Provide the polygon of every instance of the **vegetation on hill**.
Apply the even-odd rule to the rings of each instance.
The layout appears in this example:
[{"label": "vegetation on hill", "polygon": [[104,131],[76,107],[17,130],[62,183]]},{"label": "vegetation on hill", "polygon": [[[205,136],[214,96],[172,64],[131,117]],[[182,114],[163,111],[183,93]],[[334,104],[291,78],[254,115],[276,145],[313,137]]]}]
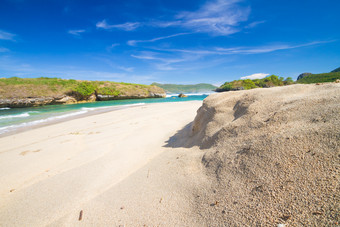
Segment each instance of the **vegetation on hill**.
[{"label": "vegetation on hill", "polygon": [[[297,84],[298,83],[306,84],[315,83],[333,82],[340,78],[340,71],[336,71],[334,70],[330,73],[312,74],[309,75],[297,80]],[[333,72],[334,71],[336,72]]]},{"label": "vegetation on hill", "polygon": [[340,72],[340,67],[337,68],[330,72]]},{"label": "vegetation on hill", "polygon": [[153,83],[150,85],[153,85],[162,88],[168,93],[190,93],[209,92],[215,90],[217,87],[213,85],[209,84],[203,83],[192,85],[187,85],[171,84],[167,84]]},{"label": "vegetation on hill", "polygon": [[295,83],[294,82],[291,77],[287,77],[285,80],[283,77],[279,77],[275,75],[272,75],[262,79],[256,79],[250,80],[252,79],[239,80],[235,80],[231,82],[226,82],[218,88],[215,90],[218,92],[226,91],[241,90],[246,90],[256,88],[272,87],[276,86],[280,86],[287,85]]},{"label": "vegetation on hill", "polygon": [[150,93],[164,93],[163,89],[155,86],[126,83],[121,83],[105,81],[84,81],[71,79],[67,80],[63,79],[42,77],[38,78],[24,78],[13,77],[9,78],[0,78],[0,98],[16,98],[39,97],[45,97],[69,95],[75,97],[79,100],[85,99],[93,94],[117,96],[119,95],[124,96],[146,96]]}]

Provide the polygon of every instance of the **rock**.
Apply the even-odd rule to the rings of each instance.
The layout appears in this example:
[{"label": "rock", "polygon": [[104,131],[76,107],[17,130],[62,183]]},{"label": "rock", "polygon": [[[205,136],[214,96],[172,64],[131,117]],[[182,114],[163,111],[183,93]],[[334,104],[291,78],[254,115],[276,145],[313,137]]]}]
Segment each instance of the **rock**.
[{"label": "rock", "polygon": [[177,96],[180,98],[189,97],[186,95],[181,93]]},{"label": "rock", "polygon": [[340,79],[338,79],[334,82],[336,83],[340,83]]},{"label": "rock", "polygon": [[305,72],[307,73],[303,73],[298,76],[297,80],[299,80],[303,78],[312,74],[312,73]]},{"label": "rock", "polygon": [[166,93],[157,93],[149,92],[149,96],[152,98],[165,98],[166,97]]},{"label": "rock", "polygon": [[238,87],[232,88],[232,91],[244,90],[244,87],[242,86],[240,87]]},{"label": "rock", "polygon": [[97,100],[97,98],[95,94],[93,94],[89,97],[88,97],[86,101],[91,102],[93,102]]},{"label": "rock", "polygon": [[77,103],[77,100],[74,98],[70,96],[66,96],[60,99],[55,100],[54,102],[57,104],[68,104]]}]

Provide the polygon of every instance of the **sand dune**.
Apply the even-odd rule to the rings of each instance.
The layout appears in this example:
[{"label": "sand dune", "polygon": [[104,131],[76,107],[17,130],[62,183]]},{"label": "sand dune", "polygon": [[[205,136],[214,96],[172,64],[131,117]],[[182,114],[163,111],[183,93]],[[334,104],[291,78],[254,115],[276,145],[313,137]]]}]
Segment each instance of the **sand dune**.
[{"label": "sand dune", "polygon": [[[208,177],[215,180],[212,184],[215,188],[216,193],[212,193],[207,197],[202,197],[200,212],[212,226],[259,225],[272,226],[276,224],[287,224],[293,226],[333,226],[339,224],[340,202],[339,194],[340,120],[340,84],[331,83],[320,85],[297,85],[267,89],[257,89],[239,92],[232,92],[212,95],[204,100],[204,105],[200,108],[193,124],[191,134],[177,145],[188,147],[198,146],[205,151],[202,161],[206,168]],[[212,201],[217,201],[213,209],[207,209],[203,206]]]}]

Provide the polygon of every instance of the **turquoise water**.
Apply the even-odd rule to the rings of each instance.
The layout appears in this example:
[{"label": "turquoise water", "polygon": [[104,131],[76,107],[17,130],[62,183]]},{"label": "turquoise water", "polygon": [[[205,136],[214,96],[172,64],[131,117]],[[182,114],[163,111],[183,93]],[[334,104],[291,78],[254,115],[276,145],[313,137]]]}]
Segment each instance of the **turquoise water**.
[{"label": "turquoise water", "polygon": [[10,132],[21,128],[39,124],[46,123],[74,116],[79,116],[99,110],[112,110],[118,107],[122,107],[124,108],[132,106],[140,105],[144,105],[150,103],[179,102],[191,101],[198,100],[202,100],[208,96],[206,95],[202,95],[190,95],[186,98],[179,98],[175,96],[164,98],[141,99],[121,100],[105,101],[89,103],[74,104],[64,105],[50,105],[41,107],[21,108],[0,108],[0,135],[4,133]]}]

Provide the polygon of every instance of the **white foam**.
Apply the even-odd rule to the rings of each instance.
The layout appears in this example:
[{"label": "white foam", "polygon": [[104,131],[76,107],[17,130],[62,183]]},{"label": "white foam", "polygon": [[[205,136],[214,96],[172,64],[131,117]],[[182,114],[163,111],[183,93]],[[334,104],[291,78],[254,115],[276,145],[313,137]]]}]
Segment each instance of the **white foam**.
[{"label": "white foam", "polygon": [[0,108],[0,110],[6,110],[11,109],[7,107],[3,107],[5,108]]},{"label": "white foam", "polygon": [[[12,129],[16,129],[24,127],[36,125],[42,123],[49,122],[54,120],[61,119],[78,115],[83,114],[89,112],[87,111],[77,111],[79,112],[74,112],[57,116],[51,117],[44,119],[37,120],[29,122],[25,122],[20,124],[7,126],[3,127],[0,128],[0,134],[2,134],[11,130]],[[24,113],[27,114],[29,113]],[[31,112],[33,112],[32,110]]]},{"label": "white foam", "polygon": [[16,115],[8,115],[0,116],[0,119],[3,119],[16,118],[29,117],[30,116],[28,112],[25,113]]},{"label": "white foam", "polygon": [[83,114],[89,112],[87,111],[77,111],[79,112],[75,112],[71,113],[58,116],[49,118],[47,118],[52,120],[55,119],[60,119],[69,117],[78,115]]},{"label": "white foam", "polygon": [[134,106],[141,106],[146,104],[144,103],[134,103],[136,104],[132,104],[120,105],[125,107]]},{"label": "white foam", "polygon": [[[0,134],[2,134],[19,128],[31,126],[43,123],[50,122],[54,120],[56,120],[70,117],[79,115],[84,114],[90,111],[94,110],[107,108],[114,107],[125,106],[123,107],[138,106],[145,105],[145,103],[138,103],[134,104],[131,104],[115,106],[106,106],[102,107],[92,108],[83,107],[80,111],[74,112],[69,113],[57,116],[55,116],[44,119],[37,120],[29,122],[21,123],[16,125],[12,125],[3,127],[0,128]],[[37,113],[37,111],[30,111],[20,115],[24,115],[25,114],[25,117],[29,116],[29,113]],[[21,116],[19,115],[7,115],[10,116]]]}]

